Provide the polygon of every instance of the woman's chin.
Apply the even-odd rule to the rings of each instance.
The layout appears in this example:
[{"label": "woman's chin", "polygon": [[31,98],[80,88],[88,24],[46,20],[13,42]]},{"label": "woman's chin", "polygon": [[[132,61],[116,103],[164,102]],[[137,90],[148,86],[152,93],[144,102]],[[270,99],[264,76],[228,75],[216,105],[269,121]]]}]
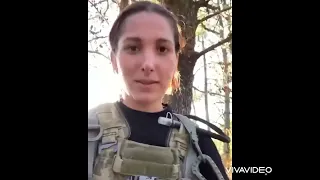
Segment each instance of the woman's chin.
[{"label": "woman's chin", "polygon": [[161,97],[157,95],[154,93],[137,93],[135,94],[134,94],[133,98],[135,99],[133,100],[143,103],[153,103],[158,101],[161,100]]}]

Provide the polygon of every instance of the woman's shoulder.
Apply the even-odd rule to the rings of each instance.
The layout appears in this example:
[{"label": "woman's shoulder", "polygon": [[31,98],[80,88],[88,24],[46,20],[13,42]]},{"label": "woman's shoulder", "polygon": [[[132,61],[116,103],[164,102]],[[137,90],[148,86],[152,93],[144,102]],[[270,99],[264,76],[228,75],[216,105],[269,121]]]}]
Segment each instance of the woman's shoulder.
[{"label": "woman's shoulder", "polygon": [[96,113],[100,111],[110,111],[111,107],[115,105],[117,103],[103,103],[96,105],[92,107],[88,108],[88,114],[92,114]]}]

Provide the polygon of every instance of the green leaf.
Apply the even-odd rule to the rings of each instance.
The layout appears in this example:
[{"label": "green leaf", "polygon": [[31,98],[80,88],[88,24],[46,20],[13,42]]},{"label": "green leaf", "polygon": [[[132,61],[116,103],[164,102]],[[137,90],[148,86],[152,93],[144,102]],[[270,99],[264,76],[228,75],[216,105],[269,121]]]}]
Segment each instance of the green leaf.
[{"label": "green leaf", "polygon": [[206,33],[206,31],[200,24],[197,28],[196,32],[196,36],[204,36]]}]

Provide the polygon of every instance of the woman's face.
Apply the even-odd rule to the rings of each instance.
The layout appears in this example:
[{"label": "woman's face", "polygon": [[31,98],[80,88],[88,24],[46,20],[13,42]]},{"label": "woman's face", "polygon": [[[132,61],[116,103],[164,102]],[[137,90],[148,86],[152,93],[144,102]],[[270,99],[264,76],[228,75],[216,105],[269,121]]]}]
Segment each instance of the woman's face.
[{"label": "woman's face", "polygon": [[171,27],[167,19],[164,17],[155,13],[145,12],[140,12],[127,18],[122,28],[122,32],[118,42],[118,47],[116,51],[112,56],[112,62],[114,70],[122,77],[124,82],[126,95],[135,100],[140,102],[149,103],[161,101],[172,80],[173,76],[177,69],[177,56],[175,50],[174,35]]}]

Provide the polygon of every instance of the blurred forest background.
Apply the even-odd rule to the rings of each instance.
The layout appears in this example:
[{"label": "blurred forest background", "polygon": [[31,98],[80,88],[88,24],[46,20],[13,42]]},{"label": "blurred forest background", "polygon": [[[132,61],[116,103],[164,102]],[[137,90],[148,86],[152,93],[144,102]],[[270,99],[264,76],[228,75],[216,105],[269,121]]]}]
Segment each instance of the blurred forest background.
[{"label": "blurred forest background", "polygon": [[[222,129],[231,139],[231,143],[227,144],[220,141],[214,140],[222,157],[225,167],[232,167],[232,0],[151,0],[154,2],[162,4],[175,14],[178,17],[183,36],[187,43],[183,50],[179,60],[179,69],[181,76],[181,92],[166,97],[165,101],[171,105],[178,113],[196,115],[214,124]],[[89,108],[99,103],[116,101],[119,96],[119,89],[117,89],[117,81],[110,64],[110,47],[108,41],[108,35],[111,27],[115,19],[121,10],[131,3],[138,0],[88,0],[88,50],[89,102]],[[207,127],[199,122],[200,127],[206,128]],[[232,179],[231,173],[229,178]]]}]

